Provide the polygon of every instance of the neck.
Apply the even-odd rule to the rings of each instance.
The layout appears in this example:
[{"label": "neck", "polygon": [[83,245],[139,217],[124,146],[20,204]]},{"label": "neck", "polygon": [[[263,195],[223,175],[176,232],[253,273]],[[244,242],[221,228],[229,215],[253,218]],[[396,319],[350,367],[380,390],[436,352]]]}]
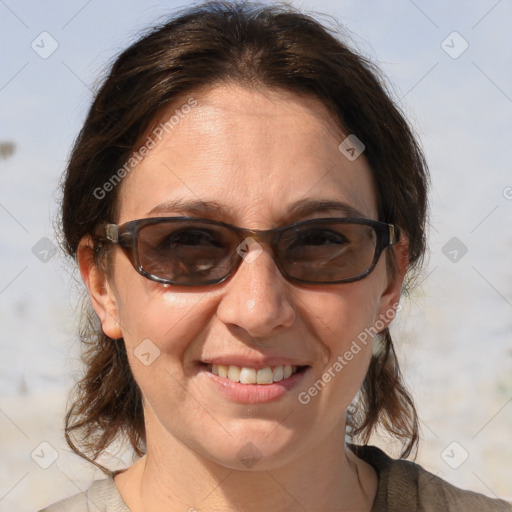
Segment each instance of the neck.
[{"label": "neck", "polygon": [[355,456],[344,444],[345,422],[341,422],[321,442],[288,463],[265,468],[257,463],[245,470],[233,469],[216,463],[192,450],[172,436],[158,422],[152,425],[150,420],[147,425],[147,454],[126,471],[116,476],[116,484],[124,500],[133,512],[156,510],[197,512],[202,510],[219,511],[257,512],[264,510],[283,512],[292,510],[325,511],[339,512],[349,510],[370,511],[377,490],[377,477],[373,468]]}]

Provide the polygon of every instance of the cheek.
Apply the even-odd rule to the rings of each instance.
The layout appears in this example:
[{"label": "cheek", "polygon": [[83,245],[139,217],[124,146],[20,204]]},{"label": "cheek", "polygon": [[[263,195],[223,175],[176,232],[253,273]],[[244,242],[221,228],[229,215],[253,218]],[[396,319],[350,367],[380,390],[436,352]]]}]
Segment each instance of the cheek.
[{"label": "cheek", "polygon": [[336,290],[317,297],[310,303],[309,316],[311,320],[309,328],[315,330],[321,352],[320,360],[315,378],[299,398],[299,402],[305,405],[310,405],[323,411],[324,419],[331,415],[333,423],[346,410],[359,390],[366,375],[372,352],[375,321],[378,316],[380,302],[373,283],[369,280],[341,286]]},{"label": "cheek", "polygon": [[319,337],[332,357],[334,352],[339,352],[347,348],[352,340],[363,338],[362,334],[368,331],[374,325],[380,311],[380,300],[376,285],[370,280],[364,280],[353,283],[340,285],[322,295],[318,295],[309,302],[308,310],[305,314],[314,324]]},{"label": "cheek", "polygon": [[214,308],[209,306],[209,302],[206,294],[190,293],[176,293],[170,292],[157,284],[149,281],[141,286],[134,286],[126,296],[120,314],[124,338],[127,348],[136,351],[141,342],[149,340],[157,347],[159,351],[177,362],[183,363],[185,358],[185,351],[195,339],[199,339],[206,329],[213,316]]},{"label": "cheek", "polygon": [[[134,378],[141,389],[145,400],[150,403],[158,415],[178,409],[190,399],[186,383],[188,378],[194,373],[195,361],[192,355],[197,344],[201,342],[207,334],[209,323],[214,315],[205,293],[173,293],[148,280],[149,284],[133,285],[127,294],[121,312],[125,345],[129,362]],[[200,421],[200,411],[190,410],[191,421]]]},{"label": "cheek", "polygon": [[149,340],[156,345],[161,352],[176,353],[183,349],[184,337],[190,337],[200,325],[197,321],[197,314],[206,308],[199,306],[206,302],[206,294],[192,292],[188,289],[176,292],[172,292],[160,284],[145,278],[137,273],[124,255],[117,253],[115,261],[115,276],[116,290],[115,295],[121,328],[127,349],[135,350],[142,341]]}]

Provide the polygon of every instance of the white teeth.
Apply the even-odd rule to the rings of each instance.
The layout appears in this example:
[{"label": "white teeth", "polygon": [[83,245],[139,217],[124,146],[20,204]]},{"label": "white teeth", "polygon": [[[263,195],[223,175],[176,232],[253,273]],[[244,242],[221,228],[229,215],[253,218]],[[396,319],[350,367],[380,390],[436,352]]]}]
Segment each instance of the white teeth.
[{"label": "white teeth", "polygon": [[245,384],[271,384],[280,381],[289,377],[297,372],[297,366],[287,365],[280,365],[273,368],[269,367],[262,368],[257,370],[253,368],[245,367],[240,367],[233,365],[211,364],[211,372],[221,377],[226,378],[234,382]]},{"label": "white teeth", "polygon": [[266,368],[259,369],[257,372],[257,381],[256,379],[257,384],[271,384],[273,381],[273,372],[271,368],[269,367],[264,367]]},{"label": "white teeth", "polygon": [[227,375],[228,379],[234,382],[239,382],[241,369],[240,368],[236,366],[230,365],[228,369],[228,373]]},{"label": "white teeth", "polygon": [[257,380],[257,372],[256,370],[252,368],[242,367],[240,370],[239,378],[239,382],[243,384],[255,384]]},{"label": "white teeth", "polygon": [[282,380],[284,377],[284,370],[282,365],[275,367],[273,373],[273,378],[274,382],[276,382]]}]

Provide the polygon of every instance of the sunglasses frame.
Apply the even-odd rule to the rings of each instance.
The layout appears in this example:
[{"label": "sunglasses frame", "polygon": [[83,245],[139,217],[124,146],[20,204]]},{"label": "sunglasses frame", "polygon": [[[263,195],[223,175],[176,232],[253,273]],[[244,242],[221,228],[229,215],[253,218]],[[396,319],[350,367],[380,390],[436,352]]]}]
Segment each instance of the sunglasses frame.
[{"label": "sunglasses frame", "polygon": [[[232,276],[238,269],[243,259],[240,255],[226,275],[217,279],[195,283],[179,283],[150,274],[140,264],[137,245],[139,231],[145,226],[163,223],[197,222],[225,227],[237,234],[241,244],[246,238],[250,237],[271,247],[273,258],[282,275],[289,281],[304,284],[323,285],[348,283],[360,280],[370,274],[375,267],[384,249],[394,245],[399,242],[401,235],[401,230],[398,226],[371,219],[346,217],[338,218],[331,217],[310,219],[296,222],[292,224],[267,230],[257,230],[239,227],[219,221],[194,217],[152,217],[130,221],[120,225],[112,223],[104,223],[98,227],[98,237],[101,242],[112,243],[119,246],[127,256],[132,265],[137,272],[148,279],[159,283],[177,286],[206,286],[222,283]],[[362,273],[352,277],[334,281],[313,281],[296,278],[288,274],[282,264],[278,249],[279,240],[283,233],[306,225],[317,223],[332,223],[357,224],[369,226],[375,231],[377,241],[373,260],[369,268]]]}]

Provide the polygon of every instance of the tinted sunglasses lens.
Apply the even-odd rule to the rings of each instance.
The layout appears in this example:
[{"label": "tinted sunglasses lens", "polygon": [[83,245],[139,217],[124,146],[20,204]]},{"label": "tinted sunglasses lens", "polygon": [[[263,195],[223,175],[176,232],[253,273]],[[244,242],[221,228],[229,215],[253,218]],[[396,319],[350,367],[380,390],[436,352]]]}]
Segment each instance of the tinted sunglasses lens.
[{"label": "tinted sunglasses lens", "polygon": [[305,281],[330,282],[353,278],[365,273],[371,267],[376,253],[377,239],[376,233],[372,227],[362,224],[336,223],[310,223],[290,229],[283,234],[280,242],[281,260],[284,269],[291,277]]},{"label": "tinted sunglasses lens", "polygon": [[137,249],[140,266],[150,275],[179,284],[207,283],[220,280],[229,274],[237,255],[235,249],[239,242],[236,234],[224,227],[206,223],[181,221],[150,224],[141,228],[138,235],[138,244]]}]

